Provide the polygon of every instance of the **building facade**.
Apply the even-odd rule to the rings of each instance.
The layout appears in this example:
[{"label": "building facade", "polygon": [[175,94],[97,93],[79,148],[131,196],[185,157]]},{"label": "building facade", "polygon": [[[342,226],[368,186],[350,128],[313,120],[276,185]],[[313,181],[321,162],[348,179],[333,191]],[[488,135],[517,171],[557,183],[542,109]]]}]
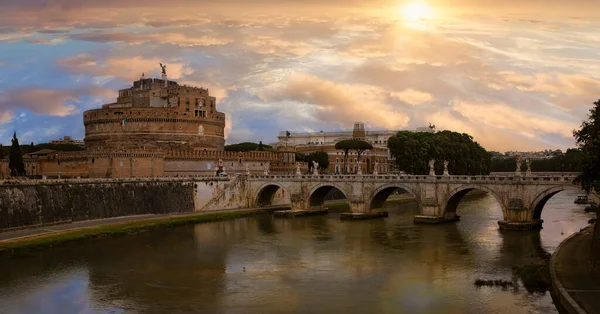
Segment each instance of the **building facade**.
[{"label": "building facade", "polygon": [[[283,131],[278,134],[278,147],[294,147],[296,151],[306,154],[319,151],[323,151],[327,153],[329,157],[329,166],[327,170],[330,173],[343,173],[344,165],[344,152],[335,148],[336,143],[342,140],[353,139],[358,139],[366,141],[373,145],[373,149],[362,153],[359,164],[357,152],[350,152],[346,166],[346,173],[357,173],[360,167],[362,173],[386,173],[394,170],[395,160],[387,147],[387,142],[389,138],[397,133],[397,131],[383,130],[366,130],[363,122],[355,122],[352,131],[330,132],[295,132]],[[418,132],[428,132],[432,130],[426,127],[415,130]]]}]

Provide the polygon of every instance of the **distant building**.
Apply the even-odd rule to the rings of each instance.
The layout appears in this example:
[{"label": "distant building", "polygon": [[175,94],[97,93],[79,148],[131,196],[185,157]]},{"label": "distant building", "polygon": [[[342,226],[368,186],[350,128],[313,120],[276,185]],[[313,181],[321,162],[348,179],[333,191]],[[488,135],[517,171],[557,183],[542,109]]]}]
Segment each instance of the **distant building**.
[{"label": "distant building", "polygon": [[[304,153],[306,154],[319,151],[323,151],[327,153],[329,157],[329,165],[328,172],[333,173],[343,173],[344,155],[343,151],[335,149],[335,144],[341,140],[352,139],[360,139],[368,142],[372,144],[375,149],[361,153],[361,169],[362,173],[367,174],[373,173],[377,165],[377,173],[386,173],[392,171],[395,167],[395,160],[387,147],[387,143],[389,138],[399,131],[381,130],[366,130],[363,122],[355,122],[352,131],[326,132],[322,131],[318,132],[295,132],[283,131],[279,133],[277,147],[295,147],[296,152]],[[357,173],[358,169],[358,157],[356,152],[351,152],[348,158],[347,169],[347,173]],[[414,130],[417,132],[433,132],[428,126]]]},{"label": "distant building", "polygon": [[82,140],[73,140],[71,136],[64,136],[62,139],[54,140],[51,141],[50,144],[54,144],[58,145],[65,144],[80,146],[85,146],[85,142]]},{"label": "distant building", "polygon": [[517,156],[521,156],[523,158],[531,160],[551,159],[551,158],[563,155],[563,153],[559,148],[558,150],[554,150],[534,151],[526,152],[508,151],[504,153],[504,158],[513,158]]}]

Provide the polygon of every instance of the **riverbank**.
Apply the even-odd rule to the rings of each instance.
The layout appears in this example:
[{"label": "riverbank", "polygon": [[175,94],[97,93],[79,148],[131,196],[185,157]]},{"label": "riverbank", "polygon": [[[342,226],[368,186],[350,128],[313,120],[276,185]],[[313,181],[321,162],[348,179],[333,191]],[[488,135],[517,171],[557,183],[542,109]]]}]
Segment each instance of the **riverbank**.
[{"label": "riverbank", "polygon": [[587,314],[597,313],[600,308],[600,278],[592,273],[592,268],[590,263],[592,239],[593,239],[594,226],[590,226],[585,228],[581,231],[570,236],[559,245],[552,256],[550,263],[550,272],[552,283],[552,294],[554,302],[561,313],[576,314]]},{"label": "riverbank", "polygon": [[133,234],[163,227],[171,227],[183,225],[234,219],[264,213],[262,209],[254,209],[240,210],[232,210],[212,211],[182,214],[154,215],[133,216],[96,220],[29,229],[0,233],[0,257],[12,257],[25,254],[33,249],[47,248],[61,245],[72,242],[114,236]]}]

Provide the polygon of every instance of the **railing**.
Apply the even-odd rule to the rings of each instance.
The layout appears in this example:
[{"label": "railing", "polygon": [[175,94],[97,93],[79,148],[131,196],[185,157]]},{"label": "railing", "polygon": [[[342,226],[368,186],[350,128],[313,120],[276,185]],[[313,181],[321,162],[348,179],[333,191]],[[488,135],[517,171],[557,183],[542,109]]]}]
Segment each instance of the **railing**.
[{"label": "railing", "polygon": [[412,175],[373,175],[369,174],[361,175],[317,175],[304,174],[300,175],[251,175],[247,176],[249,180],[289,180],[314,181],[316,180],[333,181],[413,181],[430,182],[434,181],[451,182],[465,182],[498,183],[529,182],[534,183],[553,182],[570,183],[575,179],[576,175],[570,174],[550,176],[546,175],[540,176],[533,175],[511,176],[477,176],[461,175],[457,176],[453,175],[444,176]]}]

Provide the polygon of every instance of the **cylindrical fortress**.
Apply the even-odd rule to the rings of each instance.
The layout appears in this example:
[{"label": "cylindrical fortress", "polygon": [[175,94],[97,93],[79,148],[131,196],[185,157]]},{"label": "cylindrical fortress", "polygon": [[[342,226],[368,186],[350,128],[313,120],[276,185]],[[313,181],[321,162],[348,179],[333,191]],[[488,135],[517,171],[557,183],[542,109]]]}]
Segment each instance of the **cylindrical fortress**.
[{"label": "cylindrical fortress", "polygon": [[150,149],[173,150],[183,149],[190,150],[213,150],[222,151],[224,147],[225,114],[217,111],[215,98],[210,96],[207,89],[179,85],[175,82],[162,79],[142,79],[135,82],[133,87],[119,91],[117,102],[103,105],[101,109],[88,110],[84,114],[85,138],[86,150],[91,151],[110,149]]}]

